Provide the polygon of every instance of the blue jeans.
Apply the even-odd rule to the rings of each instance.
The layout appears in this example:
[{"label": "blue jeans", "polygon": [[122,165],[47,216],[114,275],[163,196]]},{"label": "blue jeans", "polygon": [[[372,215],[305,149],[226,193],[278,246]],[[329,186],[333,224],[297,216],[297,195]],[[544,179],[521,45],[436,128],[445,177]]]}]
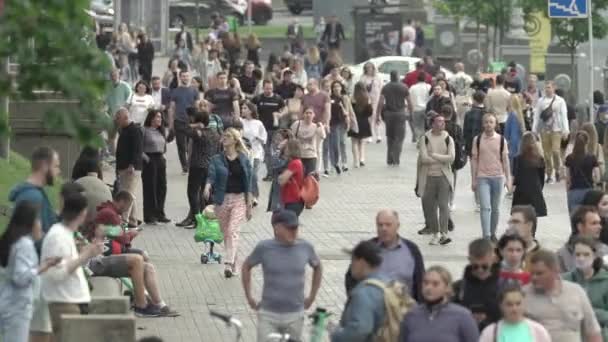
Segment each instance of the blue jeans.
[{"label": "blue jeans", "polygon": [[340,123],[330,127],[329,142],[329,155],[333,166],[340,166],[340,164],[345,165],[347,164],[346,145],[346,127],[344,123]]},{"label": "blue jeans", "polygon": [[504,179],[503,175],[498,177],[477,177],[477,191],[480,203],[480,215],[483,238],[489,238],[496,234],[496,230],[499,218],[500,207],[502,195],[502,191],[504,186]]},{"label": "blue jeans", "polygon": [[589,190],[591,190],[591,188],[581,188],[583,189],[577,188],[579,189],[572,189],[567,191],[567,201],[568,211],[571,216],[573,212],[583,201],[584,197]]},{"label": "blue jeans", "polygon": [[258,175],[259,169],[261,162],[261,160],[257,158],[253,160],[253,165],[251,181],[251,191],[254,198],[258,198],[259,196]]}]

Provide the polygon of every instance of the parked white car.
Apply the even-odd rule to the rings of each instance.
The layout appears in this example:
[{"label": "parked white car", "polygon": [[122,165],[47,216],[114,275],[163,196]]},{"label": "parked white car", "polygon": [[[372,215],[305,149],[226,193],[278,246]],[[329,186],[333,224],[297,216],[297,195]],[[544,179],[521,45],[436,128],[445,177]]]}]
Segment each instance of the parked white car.
[{"label": "parked white car", "polygon": [[[384,84],[390,82],[390,71],[396,70],[399,74],[400,80],[409,72],[415,70],[415,66],[417,62],[421,61],[421,59],[416,57],[388,56],[384,56],[382,57],[372,58],[362,63],[355,65],[349,67],[355,80],[358,80],[363,74],[363,68],[366,63],[370,62],[375,65],[379,75]],[[441,67],[440,69],[445,73],[448,79],[454,74],[445,68]]]}]

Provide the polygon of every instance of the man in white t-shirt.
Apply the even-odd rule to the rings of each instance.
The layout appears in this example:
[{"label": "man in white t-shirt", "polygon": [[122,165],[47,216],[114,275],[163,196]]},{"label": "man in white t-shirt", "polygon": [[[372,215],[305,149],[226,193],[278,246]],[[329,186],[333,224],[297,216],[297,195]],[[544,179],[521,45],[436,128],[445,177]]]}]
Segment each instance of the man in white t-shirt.
[{"label": "man in white t-shirt", "polygon": [[561,142],[563,137],[567,137],[570,132],[567,114],[567,105],[564,99],[555,93],[555,87],[552,81],[545,82],[545,95],[539,99],[534,110],[534,114],[532,131],[540,135],[543,149],[546,166],[547,183],[553,183],[553,171],[555,171],[555,181],[560,182],[560,171],[562,163],[561,156]]},{"label": "man in white t-shirt", "polygon": [[41,288],[44,299],[48,302],[53,330],[54,341],[59,341],[61,337],[61,314],[81,314],[80,304],[88,304],[91,298],[87,281],[84,274],[83,267],[89,259],[102,253],[104,248],[103,241],[96,241],[84,247],[78,252],[74,238],[74,234],[85,221],[87,216],[87,200],[83,192],[71,191],[63,195],[63,208],[61,213],[62,221],[52,226],[42,242],[41,261],[50,258],[61,258],[60,263],[42,275],[42,284]]},{"label": "man in white t-shirt", "polygon": [[414,139],[417,140],[424,132],[426,113],[426,106],[430,96],[431,85],[425,82],[427,75],[424,71],[418,72],[417,82],[409,88],[411,102],[413,106],[412,113],[412,117],[414,129]]}]

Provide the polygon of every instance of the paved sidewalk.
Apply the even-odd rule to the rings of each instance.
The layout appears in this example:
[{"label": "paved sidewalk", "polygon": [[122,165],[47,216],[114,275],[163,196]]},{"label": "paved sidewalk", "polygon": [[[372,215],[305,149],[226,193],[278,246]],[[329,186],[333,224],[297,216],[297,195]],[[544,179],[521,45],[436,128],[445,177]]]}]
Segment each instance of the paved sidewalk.
[{"label": "paved sidewalk", "polygon": [[[428,236],[419,236],[415,233],[423,224],[420,201],[414,194],[416,152],[413,143],[405,142],[401,168],[389,168],[384,163],[385,144],[368,144],[367,167],[351,170],[344,175],[321,179],[321,202],[312,210],[306,210],[302,215],[301,236],[314,244],[321,257],[324,269],[323,282],[315,306],[325,307],[339,317],[345,300],[343,276],[349,263],[348,257],[341,250],[346,247],[351,247],[360,240],[373,237],[375,232],[374,215],[381,208],[395,208],[400,214],[402,235],[416,242],[421,248],[427,265],[440,263],[448,267],[453,273],[454,278],[459,278],[466,261],[466,251],[468,242],[480,235],[479,214],[474,211],[468,165],[460,172],[453,216],[456,228],[452,235],[454,242],[447,246],[428,246]],[[255,313],[248,309],[239,278],[224,280],[221,265],[202,265],[199,260],[203,245],[194,243],[193,231],[177,228],[172,225],[146,226],[134,244],[148,251],[160,277],[160,285],[165,301],[181,313],[181,317],[137,319],[138,337],[157,335],[168,341],[234,341],[234,334],[223,323],[209,317],[208,310],[216,310],[236,315],[244,324],[244,341],[255,341]],[[547,186],[545,192],[551,217],[539,220],[538,238],[544,246],[556,249],[566,240],[569,231],[563,184]],[[187,176],[180,175],[175,143],[168,146],[168,188],[167,213],[174,222],[182,219],[187,212],[186,185]],[[264,211],[269,184],[261,183],[261,205],[255,210],[253,219],[242,227],[240,255],[245,257],[258,241],[271,237],[270,215]],[[254,295],[260,297],[261,269],[254,269]],[[500,232],[504,230],[509,203],[503,203]]]}]

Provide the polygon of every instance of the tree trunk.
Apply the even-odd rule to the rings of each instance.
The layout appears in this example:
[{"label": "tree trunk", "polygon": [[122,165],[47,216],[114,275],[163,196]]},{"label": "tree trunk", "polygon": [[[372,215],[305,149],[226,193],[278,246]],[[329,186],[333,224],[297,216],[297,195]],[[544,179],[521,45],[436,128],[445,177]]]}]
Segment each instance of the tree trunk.
[{"label": "tree trunk", "polygon": [[[0,119],[3,123],[1,125],[8,128],[9,126],[9,97],[5,96],[0,98]],[[10,143],[10,136],[8,131],[4,135],[0,136],[0,159],[9,159]],[[0,59],[0,76],[5,79],[8,79],[8,68],[9,66],[8,59]]]}]

